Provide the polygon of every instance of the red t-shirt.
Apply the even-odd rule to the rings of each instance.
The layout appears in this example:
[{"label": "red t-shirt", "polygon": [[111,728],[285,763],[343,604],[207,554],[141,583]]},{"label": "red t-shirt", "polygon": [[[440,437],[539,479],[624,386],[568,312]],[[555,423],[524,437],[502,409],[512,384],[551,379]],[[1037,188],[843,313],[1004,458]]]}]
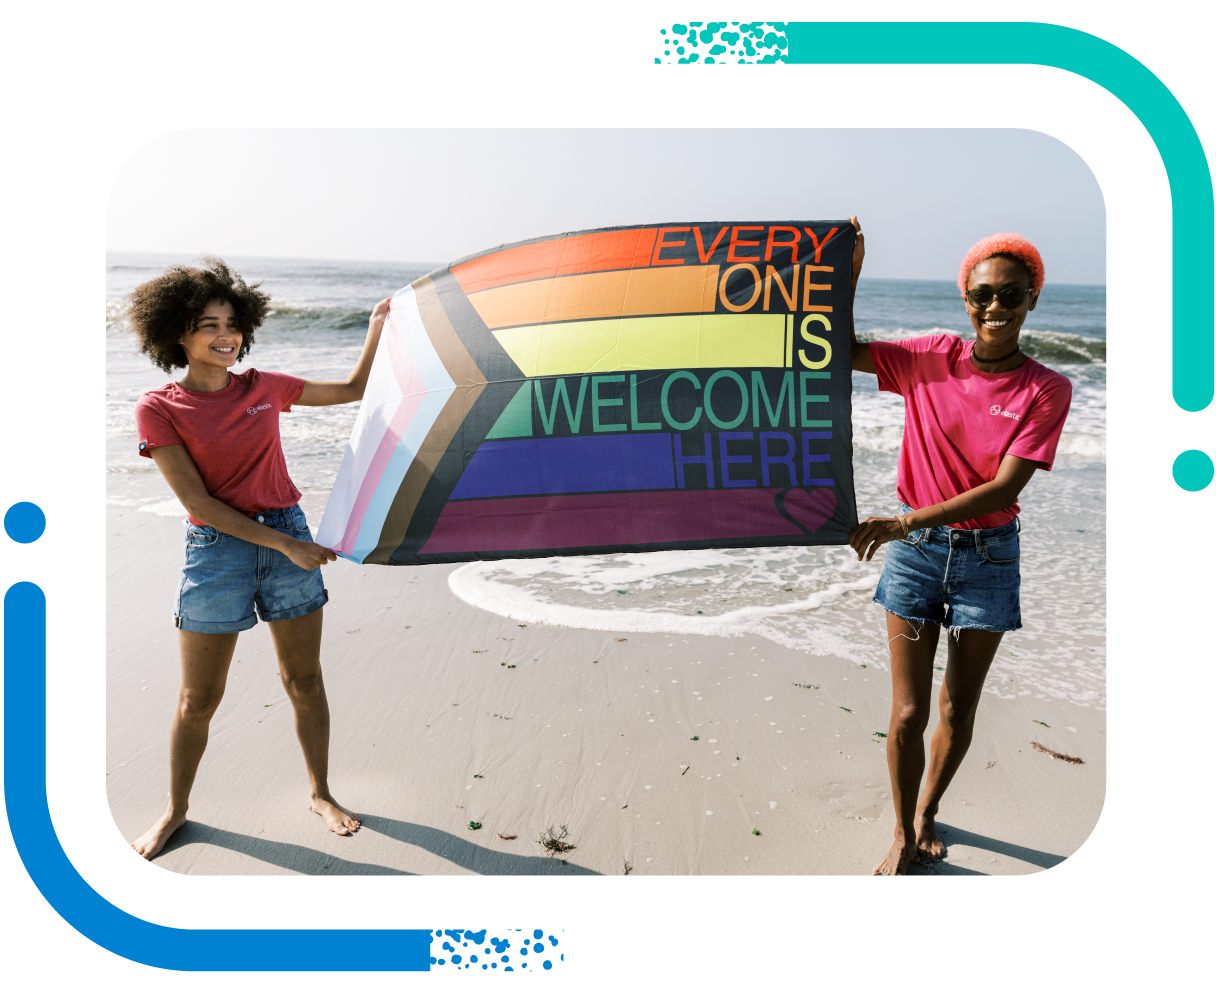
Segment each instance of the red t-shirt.
[{"label": "red t-shirt", "polygon": [[208,393],[186,390],[175,382],[142,394],[135,407],[140,454],[150,458],[150,449],[163,446],[184,445],[195,464],[210,495],[245,514],[253,515],[266,510],[291,507],[302,497],[288,475],[279,435],[279,412],[288,412],[304,390],[304,380],[294,376],[251,369],[231,376],[226,389]]},{"label": "red t-shirt", "polygon": [[[1037,462],[1042,469],[1050,470],[1071,401],[1071,381],[1032,359],[1012,371],[996,374],[982,372],[969,360],[975,343],[950,335],[932,335],[895,342],[872,342],[869,349],[881,389],[899,394],[905,398],[905,426],[898,466],[898,496],[914,510],[936,504],[993,480],[1005,454]],[[1012,521],[1020,509],[1016,501],[1007,509],[951,526],[969,529],[997,527]]]}]

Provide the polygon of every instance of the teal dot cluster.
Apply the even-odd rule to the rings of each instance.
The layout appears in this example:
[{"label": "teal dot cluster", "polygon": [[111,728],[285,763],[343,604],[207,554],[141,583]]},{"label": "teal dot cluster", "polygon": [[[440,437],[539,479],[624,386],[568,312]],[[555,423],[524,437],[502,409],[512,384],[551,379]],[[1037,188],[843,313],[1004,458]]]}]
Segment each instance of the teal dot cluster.
[{"label": "teal dot cluster", "polygon": [[703,22],[691,21],[687,23],[676,23],[660,30],[663,48],[662,55],[654,59],[655,64],[769,64],[787,62],[788,45],[785,22]]}]

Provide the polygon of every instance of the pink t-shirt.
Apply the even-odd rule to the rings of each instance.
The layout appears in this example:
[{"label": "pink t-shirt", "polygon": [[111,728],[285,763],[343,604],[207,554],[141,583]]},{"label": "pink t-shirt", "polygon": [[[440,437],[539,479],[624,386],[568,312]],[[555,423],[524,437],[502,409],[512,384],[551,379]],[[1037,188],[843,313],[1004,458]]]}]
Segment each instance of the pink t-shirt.
[{"label": "pink t-shirt", "polygon": [[292,507],[301,496],[288,475],[279,435],[279,412],[288,412],[304,390],[304,380],[294,376],[252,369],[232,375],[226,389],[208,393],[186,390],[175,382],[142,394],[135,407],[140,454],[150,458],[150,450],[160,446],[184,445],[195,464],[210,495],[245,514],[253,515],[266,510]]},{"label": "pink t-shirt", "polygon": [[[994,479],[1004,454],[1035,461],[1049,471],[1071,402],[1071,381],[1032,359],[1010,372],[994,374],[981,371],[969,360],[975,343],[950,335],[932,335],[895,342],[871,342],[870,351],[881,389],[899,394],[905,398],[905,426],[898,466],[898,496],[914,510],[942,502]],[[1012,521],[1020,509],[1016,501],[1007,509],[951,526],[969,529],[997,527]]]}]

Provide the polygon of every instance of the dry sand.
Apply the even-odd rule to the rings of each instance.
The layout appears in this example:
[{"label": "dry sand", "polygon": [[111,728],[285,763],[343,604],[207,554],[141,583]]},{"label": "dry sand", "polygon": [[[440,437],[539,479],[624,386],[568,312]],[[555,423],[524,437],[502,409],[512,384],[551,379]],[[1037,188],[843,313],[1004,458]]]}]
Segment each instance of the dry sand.
[{"label": "dry sand", "polygon": [[[891,676],[881,667],[796,652],[755,636],[720,638],[614,633],[520,624],[464,604],[446,586],[452,566],[376,567],[341,561],[324,569],[329,593],[322,656],[332,714],[331,787],[340,802],[363,817],[362,831],[339,839],[309,812],[304,769],[265,625],[242,634],[192,797],[190,820],[153,864],[183,874],[438,875],[867,874],[891,844],[893,824],[885,751]],[[1026,874],[1056,865],[1081,847],[1099,819],[1105,790],[1105,713],[1056,701],[984,698],[979,709],[976,738],[938,816],[950,856],[913,875]],[[108,793],[115,822],[129,841],[159,817],[167,799],[167,736],[178,685],[177,645],[171,610],[183,550],[181,520],[112,506],[108,512]],[[536,841],[549,828],[566,828],[574,851],[548,858]],[[1071,765],[1034,750],[1032,740],[1085,761]]]}]

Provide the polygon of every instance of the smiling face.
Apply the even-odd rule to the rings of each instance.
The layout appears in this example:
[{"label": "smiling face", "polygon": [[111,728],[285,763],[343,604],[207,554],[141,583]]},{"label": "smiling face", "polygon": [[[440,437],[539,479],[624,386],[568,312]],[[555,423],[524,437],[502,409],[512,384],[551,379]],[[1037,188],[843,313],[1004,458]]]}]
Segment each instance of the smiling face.
[{"label": "smiling face", "polygon": [[236,363],[243,340],[232,305],[225,300],[213,299],[205,307],[194,332],[185,334],[180,341],[191,368],[227,368]]},{"label": "smiling face", "polygon": [[[996,296],[983,308],[977,308],[963,297],[977,338],[977,347],[981,356],[995,357],[1004,355],[1015,349],[1018,335],[1029,311],[1034,309],[1037,303],[1038,293],[1030,292],[1017,308],[1006,308]],[[1009,288],[1029,288],[1032,284],[1032,278],[1027,268],[1018,260],[995,255],[982,261],[970,272],[967,283],[967,290],[984,288],[996,292]]]}]

